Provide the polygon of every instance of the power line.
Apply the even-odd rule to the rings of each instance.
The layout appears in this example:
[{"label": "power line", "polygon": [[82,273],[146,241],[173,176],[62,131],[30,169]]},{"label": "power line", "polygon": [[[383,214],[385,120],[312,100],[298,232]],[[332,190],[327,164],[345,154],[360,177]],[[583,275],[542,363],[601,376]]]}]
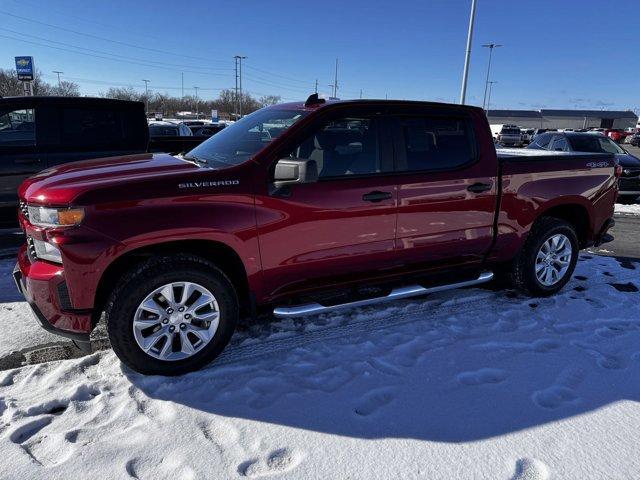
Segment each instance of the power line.
[{"label": "power line", "polygon": [[225,74],[217,73],[211,73],[187,70],[182,70],[139,62],[132,61],[108,57],[69,49],[27,40],[6,35],[0,34],[0,38],[5,38],[25,43],[44,47],[86,56],[96,58],[118,62],[133,64],[148,67],[168,70],[179,71],[201,75],[218,76],[225,76]]},{"label": "power line", "polygon": [[144,47],[137,45],[108,38],[82,32],[29,18],[14,14],[4,11],[0,11],[0,14],[6,15],[15,18],[28,22],[37,24],[79,35],[104,41],[120,45],[138,49],[148,51],[185,58],[189,58],[211,62],[222,63],[226,63],[224,60],[212,60],[207,58],[191,56],[180,53],[176,53],[152,48]]}]

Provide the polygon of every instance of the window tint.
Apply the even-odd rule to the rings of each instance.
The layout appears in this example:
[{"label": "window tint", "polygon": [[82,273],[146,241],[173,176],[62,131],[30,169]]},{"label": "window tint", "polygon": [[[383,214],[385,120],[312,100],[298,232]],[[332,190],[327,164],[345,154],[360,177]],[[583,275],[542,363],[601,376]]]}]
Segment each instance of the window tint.
[{"label": "window tint", "polygon": [[455,168],[465,164],[474,158],[475,151],[471,125],[467,119],[443,118],[435,118],[404,118],[399,120],[404,140],[405,160],[400,156],[399,171],[435,170]]},{"label": "window tint", "polygon": [[35,118],[33,109],[25,109],[21,110],[4,111],[0,110],[0,146],[30,146],[35,145]]},{"label": "window tint", "polygon": [[301,159],[310,159],[316,161],[320,178],[379,173],[384,171],[379,154],[379,144],[377,120],[368,118],[343,118],[329,123],[305,140],[292,152],[292,156]]},{"label": "window tint", "polygon": [[64,144],[95,146],[114,145],[119,145],[126,137],[123,122],[123,112],[116,110],[82,109],[80,108],[66,108],[62,110],[62,124],[61,139]]}]

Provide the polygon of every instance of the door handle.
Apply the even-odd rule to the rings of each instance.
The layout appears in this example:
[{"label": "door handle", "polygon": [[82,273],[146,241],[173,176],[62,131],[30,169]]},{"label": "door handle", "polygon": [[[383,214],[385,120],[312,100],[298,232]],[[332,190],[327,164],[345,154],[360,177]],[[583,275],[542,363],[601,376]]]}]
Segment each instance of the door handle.
[{"label": "door handle", "polygon": [[16,164],[25,165],[30,165],[38,163],[40,163],[40,159],[36,158],[19,158],[14,160],[15,165]]},{"label": "door handle", "polygon": [[491,189],[492,187],[492,183],[482,183],[478,182],[471,185],[467,187],[467,190],[474,193],[479,193],[487,191]]},{"label": "door handle", "polygon": [[371,192],[363,195],[362,199],[365,201],[372,202],[380,202],[384,200],[387,200],[392,198],[392,194],[389,192],[373,191]]}]

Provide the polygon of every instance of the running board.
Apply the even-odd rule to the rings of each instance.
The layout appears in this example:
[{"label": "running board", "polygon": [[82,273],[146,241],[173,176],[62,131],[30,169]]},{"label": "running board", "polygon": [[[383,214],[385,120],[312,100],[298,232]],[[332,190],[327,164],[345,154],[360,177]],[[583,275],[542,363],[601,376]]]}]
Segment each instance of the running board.
[{"label": "running board", "polygon": [[360,307],[370,305],[437,292],[460,288],[489,282],[494,276],[492,272],[484,272],[479,275],[477,279],[444,285],[426,288],[418,285],[414,285],[395,289],[385,296],[372,298],[341,304],[328,306],[324,306],[318,303],[311,303],[302,305],[287,307],[278,307],[274,309],[273,313],[275,317],[282,318],[299,317],[303,316],[320,314],[342,309]]}]

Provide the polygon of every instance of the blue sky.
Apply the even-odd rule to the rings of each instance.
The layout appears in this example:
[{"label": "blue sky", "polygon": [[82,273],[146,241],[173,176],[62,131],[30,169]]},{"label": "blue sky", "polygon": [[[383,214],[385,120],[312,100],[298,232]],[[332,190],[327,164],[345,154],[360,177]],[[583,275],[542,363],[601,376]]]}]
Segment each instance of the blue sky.
[{"label": "blue sky", "polygon": [[[184,71],[185,94],[193,93],[192,86],[200,86],[200,97],[215,98],[219,89],[234,87],[233,54],[247,55],[243,87],[254,95],[275,94],[286,100],[305,98],[318,78],[321,92],[330,92],[335,58],[339,56],[339,97],[355,98],[362,88],[364,97],[457,101],[459,95],[470,6],[472,0],[399,0],[393,1],[327,0],[323,2],[231,0],[218,1],[112,0],[107,2],[67,0],[0,0],[0,68],[13,68],[14,55],[32,55],[47,81],[55,82],[54,70],[64,71],[62,77],[79,83],[83,94],[95,94],[114,86],[130,85],[144,90],[142,79],[150,79],[150,89],[180,96],[181,75]],[[639,36],[637,17],[631,3],[612,6],[601,0],[542,0],[528,1],[478,0],[467,103],[482,104],[488,52],[480,46],[491,41],[505,46],[495,51],[491,77],[496,82],[492,96],[492,108],[551,108],[640,109],[640,58],[636,53]]]}]

